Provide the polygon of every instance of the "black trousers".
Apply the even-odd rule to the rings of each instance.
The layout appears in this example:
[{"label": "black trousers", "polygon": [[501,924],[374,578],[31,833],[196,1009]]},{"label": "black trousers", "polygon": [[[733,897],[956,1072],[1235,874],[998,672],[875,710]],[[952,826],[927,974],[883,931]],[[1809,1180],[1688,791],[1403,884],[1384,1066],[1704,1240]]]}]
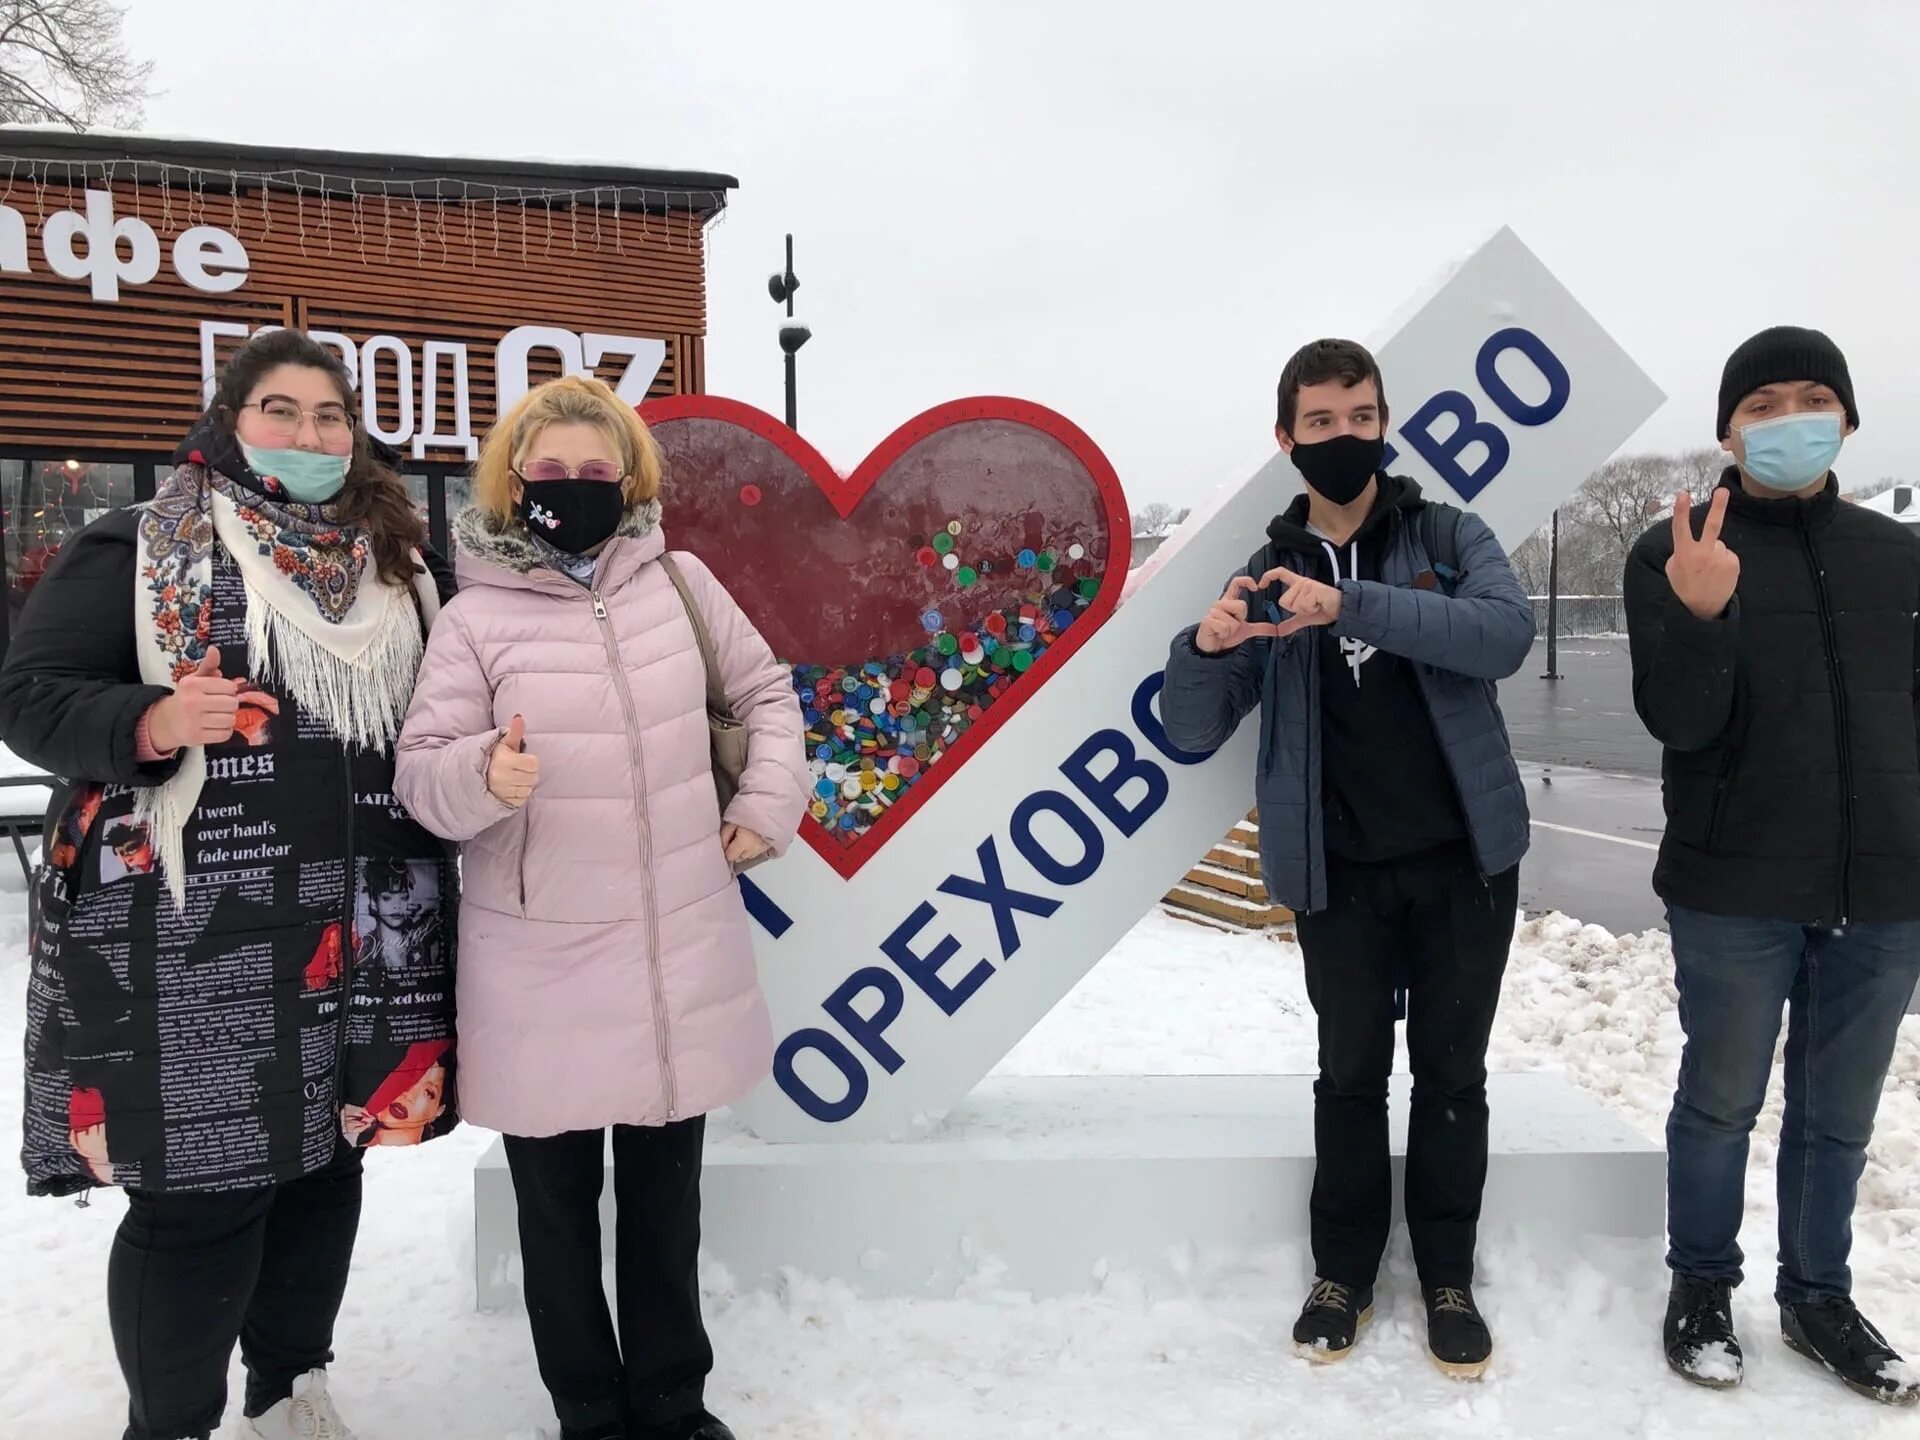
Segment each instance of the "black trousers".
[{"label": "black trousers", "polygon": [[1407,1041],[1413,1084],[1405,1178],[1405,1208],[1416,1266],[1425,1287],[1470,1285],[1488,1153],[1485,1057],[1516,920],[1519,870],[1483,879],[1464,847],[1379,865],[1329,864],[1329,908],[1297,918],[1309,996],[1318,1017],[1319,1074],[1315,1086],[1316,1175],[1311,1200],[1311,1240],[1318,1277],[1357,1287],[1372,1285],[1389,1239],[1392,1205],[1387,1088],[1395,1054],[1395,995],[1407,991]]},{"label": "black trousers", "polygon": [[701,1317],[697,1274],[704,1116],[659,1127],[613,1127],[617,1333],[603,1286],[600,1211],[604,1169],[605,1131],[578,1131],[545,1138],[504,1138],[515,1189],[524,1273],[524,1293],[540,1373],[563,1427],[584,1433],[620,1425],[665,1428],[700,1411],[714,1355]]},{"label": "black trousers", "polygon": [[226,1406],[228,1367],[237,1340],[247,1371],[245,1413],[256,1417],[290,1395],[295,1378],[330,1363],[333,1328],[346,1288],[362,1203],[362,1153],[344,1149],[328,1167],[299,1181],[240,1191],[202,1194],[129,1191],[129,1207],[116,1236],[108,1268],[108,1310],[114,1345],[130,1393],[129,1422],[123,1440],[199,1440],[219,1426]]}]

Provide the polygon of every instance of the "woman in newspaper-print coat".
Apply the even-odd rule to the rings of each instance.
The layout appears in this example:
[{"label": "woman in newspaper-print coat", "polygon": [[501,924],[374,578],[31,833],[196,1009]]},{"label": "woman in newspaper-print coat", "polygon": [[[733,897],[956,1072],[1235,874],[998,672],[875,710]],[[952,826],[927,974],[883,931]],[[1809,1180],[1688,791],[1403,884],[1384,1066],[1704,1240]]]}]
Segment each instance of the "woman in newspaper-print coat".
[{"label": "woman in newspaper-print coat", "polygon": [[350,377],[331,352],[295,331],[258,336],[228,366],[179,466],[148,504],[108,515],[71,539],[28,601],[0,676],[0,739],[66,781],[40,880],[29,990],[24,1160],[30,1192],[57,1196],[117,1184],[131,1197],[109,1264],[108,1317],[129,1392],[133,1440],[207,1435],[221,1423],[229,1358],[237,1340],[249,1369],[241,1436],[347,1435],[326,1389],[325,1367],[357,1229],[365,1148],[422,1141],[454,1124],[452,937],[458,877],[447,847],[416,824],[394,797],[392,750],[443,593],[422,553],[422,528],[400,479],[376,461],[355,416]]}]

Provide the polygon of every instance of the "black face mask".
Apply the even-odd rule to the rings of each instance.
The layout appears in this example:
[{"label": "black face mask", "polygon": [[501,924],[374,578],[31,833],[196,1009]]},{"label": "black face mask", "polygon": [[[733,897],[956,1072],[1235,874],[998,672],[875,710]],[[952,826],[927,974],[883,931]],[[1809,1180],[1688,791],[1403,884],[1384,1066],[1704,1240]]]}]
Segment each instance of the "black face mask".
[{"label": "black face mask", "polygon": [[555,548],[569,554],[584,555],[616,533],[625,511],[624,487],[618,482],[571,479],[522,484],[522,496],[515,504],[515,510],[531,533]]},{"label": "black face mask", "polygon": [[1385,442],[1383,436],[1368,439],[1349,434],[1310,444],[1296,444],[1289,457],[1310,488],[1333,505],[1344,506],[1355,501],[1379,472],[1384,456]]}]

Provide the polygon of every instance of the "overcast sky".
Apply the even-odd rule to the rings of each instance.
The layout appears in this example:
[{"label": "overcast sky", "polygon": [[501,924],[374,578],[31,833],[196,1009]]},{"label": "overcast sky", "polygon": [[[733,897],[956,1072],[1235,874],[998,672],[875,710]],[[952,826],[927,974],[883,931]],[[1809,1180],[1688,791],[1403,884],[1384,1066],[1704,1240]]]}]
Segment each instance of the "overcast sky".
[{"label": "overcast sky", "polygon": [[240,5],[231,0],[131,0],[128,45],[157,64],[146,129],[234,141],[495,157],[573,158],[727,171],[742,185],[711,241],[709,388],[780,412],[778,314],[763,285],[793,230],[801,316],[816,334],[800,358],[800,429],[843,468],[918,410],[968,393],[1012,393],[1062,410],[1108,451],[1133,499],[1186,501],[1270,455],[1273,381],[1290,351],[1322,333],[1366,336],[1419,285],[1505,223],[1514,229],[1672,397],[1627,448],[1674,449],[1711,442],[1718,371],[1735,343],[1773,322],[1825,328],[1849,355],[1864,423],[1839,464],[1847,483],[1920,471],[1920,6],[1906,0],[1622,0],[1575,6],[1532,0],[1183,1],[913,0],[906,4],[690,0],[338,0],[326,5]]}]

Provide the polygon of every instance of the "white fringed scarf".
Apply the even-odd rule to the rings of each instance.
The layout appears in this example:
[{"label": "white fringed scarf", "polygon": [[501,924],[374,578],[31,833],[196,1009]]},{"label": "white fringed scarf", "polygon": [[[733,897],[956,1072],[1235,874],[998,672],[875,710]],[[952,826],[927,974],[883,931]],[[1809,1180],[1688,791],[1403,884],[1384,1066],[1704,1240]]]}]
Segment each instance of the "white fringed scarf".
[{"label": "white fringed scarf", "polygon": [[[214,541],[234,559],[244,583],[250,672],[259,687],[288,694],[346,745],[377,751],[393,745],[407,710],[424,650],[424,631],[439,610],[437,591],[421,563],[411,592],[378,579],[367,534],[338,526],[330,508],[273,499],[232,483],[203,464],[187,463],[170,476],[142,513],[134,600],[138,657],[142,682],[170,688],[198,667],[212,640]],[[183,831],[198,804],[208,773],[204,747],[186,747],[174,777],[137,794],[136,819],[148,825],[161,871],[177,909],[184,907],[186,873]]]}]

